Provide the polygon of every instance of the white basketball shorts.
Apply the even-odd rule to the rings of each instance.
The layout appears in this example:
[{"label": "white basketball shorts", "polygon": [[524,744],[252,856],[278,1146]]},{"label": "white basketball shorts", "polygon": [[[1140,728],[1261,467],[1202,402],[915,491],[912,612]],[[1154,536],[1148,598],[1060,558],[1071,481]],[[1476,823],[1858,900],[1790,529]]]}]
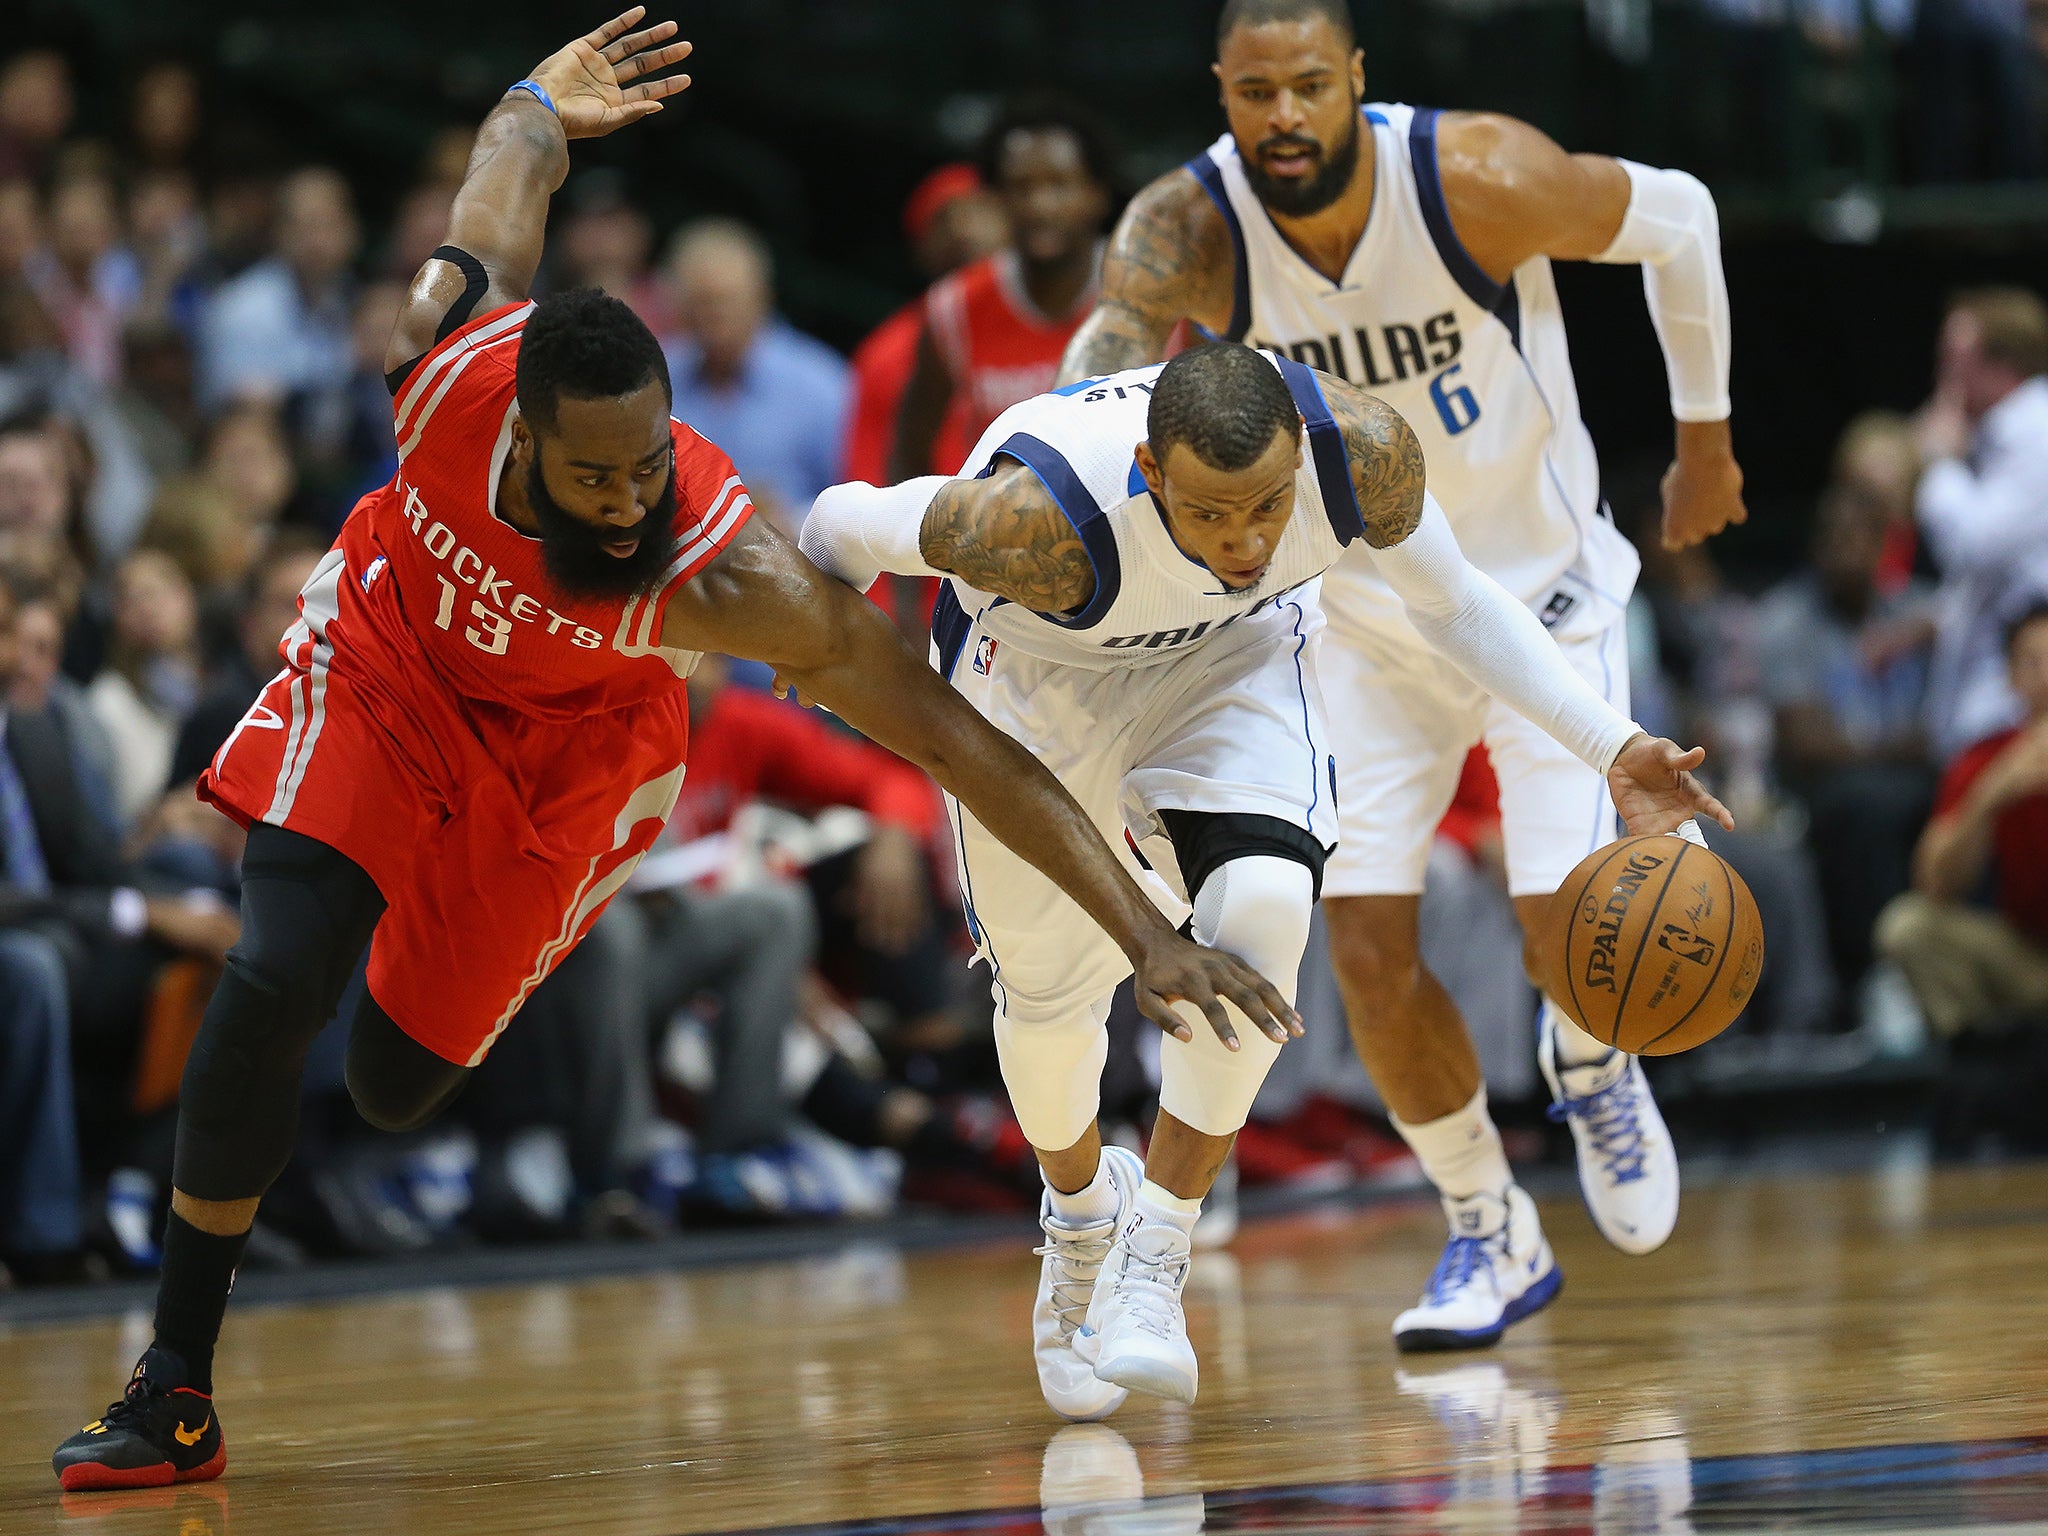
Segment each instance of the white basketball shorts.
[{"label": "white basketball shorts", "polygon": [[[951,682],[986,718],[1031,750],[1064,785],[1171,917],[1185,916],[1178,868],[1157,817],[1166,810],[1268,815],[1309,831],[1326,847],[1337,839],[1333,762],[1315,675],[1315,642],[1322,616],[1309,588],[1174,659],[1097,671],[1027,656],[975,626],[959,650]],[[1067,1019],[1102,1006],[1131,969],[1122,951],[1054,882],[999,842],[949,796],[961,882],[979,955],[990,964],[999,1001],[1012,1021]]]},{"label": "white basketball shorts", "polygon": [[[1510,894],[1549,895],[1584,856],[1618,836],[1619,825],[1605,780],[1523,715],[1486,694],[1407,626],[1349,625],[1333,612],[1317,658],[1338,762],[1339,844],[1325,871],[1325,896],[1419,894],[1434,834],[1455,792],[1470,747],[1484,742],[1499,782]],[[1558,641],[1575,670],[1622,713],[1630,712],[1625,624],[1619,623]]]}]

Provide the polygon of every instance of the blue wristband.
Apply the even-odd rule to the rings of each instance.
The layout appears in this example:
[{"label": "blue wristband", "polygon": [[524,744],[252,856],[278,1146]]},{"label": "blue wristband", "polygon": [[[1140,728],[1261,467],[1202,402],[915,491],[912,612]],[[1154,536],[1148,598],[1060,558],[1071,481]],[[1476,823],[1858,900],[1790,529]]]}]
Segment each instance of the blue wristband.
[{"label": "blue wristband", "polygon": [[531,79],[522,79],[508,88],[506,95],[523,91],[529,94],[552,113],[559,117],[559,113],[554,103],[544,88]]}]

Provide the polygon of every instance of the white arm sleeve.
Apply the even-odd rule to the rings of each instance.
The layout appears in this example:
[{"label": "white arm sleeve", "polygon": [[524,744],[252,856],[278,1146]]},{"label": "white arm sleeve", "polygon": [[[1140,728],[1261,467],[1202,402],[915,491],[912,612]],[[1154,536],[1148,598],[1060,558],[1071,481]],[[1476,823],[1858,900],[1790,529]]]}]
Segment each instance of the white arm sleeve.
[{"label": "white arm sleeve", "polygon": [[1402,544],[1373,551],[1376,567],[1399,595],[1416,630],[1474,682],[1533,721],[1603,775],[1640,727],[1617,711],[1575,671],[1533,612],[1464,557],[1444,514],[1434,497],[1425,493],[1422,521]]},{"label": "white arm sleeve", "polygon": [[924,561],[919,539],[924,515],[940,488],[951,482],[948,476],[925,476],[882,489],[862,481],[828,487],[816,499],[798,534],[798,550],[823,570],[865,593],[883,571],[909,576],[945,576]]},{"label": "white arm sleeve", "polygon": [[1655,168],[1620,159],[1632,185],[1631,203],[1612,245],[1592,260],[1613,264],[1642,263],[1648,305],[1666,361],[1673,418],[1680,421],[1719,421],[1732,414],[1728,389],[1731,351],[1731,328],[1726,283],[1721,261],[1717,211],[1711,193],[1698,179],[1682,171]]}]

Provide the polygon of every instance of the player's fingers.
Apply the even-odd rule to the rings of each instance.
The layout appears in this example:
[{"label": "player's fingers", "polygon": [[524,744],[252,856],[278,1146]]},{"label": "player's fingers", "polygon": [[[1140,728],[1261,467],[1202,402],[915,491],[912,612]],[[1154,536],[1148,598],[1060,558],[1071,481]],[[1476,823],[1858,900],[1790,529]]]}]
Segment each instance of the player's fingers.
[{"label": "player's fingers", "polygon": [[606,54],[618,53],[618,57],[612,60],[618,80],[622,83],[653,72],[684,59],[692,50],[692,45],[686,41],[669,44],[664,47],[652,46],[674,33],[673,24],[667,24],[664,28],[638,34],[615,45]]},{"label": "player's fingers", "polygon": [[1164,997],[1148,988],[1140,986],[1134,989],[1134,999],[1141,1012],[1165,1032],[1187,1043],[1192,1043],[1194,1037],[1192,1027]]},{"label": "player's fingers", "polygon": [[1681,775],[1681,784],[1696,812],[1710,817],[1726,830],[1735,830],[1735,822],[1731,812],[1720,800],[1704,789],[1692,774]]},{"label": "player's fingers", "polygon": [[1262,975],[1248,966],[1240,964],[1233,967],[1232,986],[1229,992],[1230,999],[1265,1035],[1283,1045],[1290,1039],[1300,1037],[1303,1032],[1298,1016],[1274,986]]},{"label": "player's fingers", "polygon": [[692,84],[692,76],[684,74],[639,83],[622,92],[622,100],[628,103],[636,103],[644,101],[659,101],[681,93]]},{"label": "player's fingers", "polygon": [[1666,766],[1680,772],[1694,768],[1703,763],[1706,755],[1704,748],[1697,745],[1688,750],[1678,748],[1675,743],[1666,743],[1664,753]]},{"label": "player's fingers", "polygon": [[612,41],[626,33],[647,14],[644,6],[636,5],[586,35],[582,40],[601,51]]},{"label": "player's fingers", "polygon": [[1241,1049],[1241,1043],[1222,1000],[1212,992],[1200,999],[1198,1004],[1207,1018],[1214,1032],[1225,1048],[1234,1052]]}]

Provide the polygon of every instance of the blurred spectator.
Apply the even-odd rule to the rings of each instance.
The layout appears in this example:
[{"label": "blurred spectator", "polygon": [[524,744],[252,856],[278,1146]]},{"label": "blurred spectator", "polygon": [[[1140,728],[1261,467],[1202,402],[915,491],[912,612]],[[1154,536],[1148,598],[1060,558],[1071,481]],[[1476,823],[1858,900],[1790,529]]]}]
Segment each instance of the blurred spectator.
[{"label": "blurred spectator", "polygon": [[32,800],[15,757],[13,709],[6,700],[16,697],[15,603],[6,583],[0,582],[0,759],[0,1275],[12,1268],[24,1278],[63,1278],[82,1244],[82,1178],[72,1100],[69,986],[65,956],[52,936],[35,926],[53,884]]},{"label": "blurred spectator", "polygon": [[[940,280],[926,296],[924,329],[913,374],[903,396],[890,468],[892,482],[927,472],[938,435],[954,399],[966,402],[965,435],[972,442],[1006,408],[1052,388],[1066,344],[1093,308],[1099,275],[1102,228],[1113,207],[1115,167],[1108,136],[1089,112],[1056,98],[1023,99],[1004,107],[985,135],[980,154],[981,177],[1002,204],[1010,231],[1010,246]],[[957,462],[935,465],[944,474],[958,469]]]},{"label": "blurred spectator", "polygon": [[668,350],[676,416],[728,452],[757,502],[787,532],[794,532],[819,492],[837,480],[848,393],[848,370],[838,354],[773,314],[772,263],[765,243],[748,227],[730,220],[703,220],[681,229],[671,247],[667,266],[684,338]]},{"label": "blurred spectator", "polygon": [[147,172],[132,185],[128,202],[128,238],[139,267],[140,286],[133,312],[141,321],[172,324],[188,335],[197,329],[205,297],[197,274],[205,254],[206,234],[196,187],[190,176],[178,170]]},{"label": "blurred spectator", "polygon": [[208,188],[205,213],[207,247],[199,270],[202,283],[209,291],[244,274],[270,254],[278,220],[280,188],[275,176],[257,168],[237,167],[217,175]]},{"label": "blurred spectator", "polygon": [[1941,333],[1935,390],[1916,421],[1926,467],[1917,494],[1918,521],[1942,576],[1929,727],[1944,757],[2013,720],[2019,711],[2001,651],[2001,628],[2017,604],[2048,588],[2048,377],[2048,306],[2027,289],[2009,288],[1969,291],[1952,302]]},{"label": "blurred spectator", "polygon": [[1811,569],[1776,588],[1756,606],[1755,643],[1764,697],[1774,710],[1779,780],[1803,799],[1810,814],[1809,838],[1820,873],[1836,974],[1845,986],[1855,986],[1871,961],[1871,932],[1882,907],[1910,885],[1912,850],[1931,801],[1935,777],[1925,730],[1931,593],[1917,581],[1889,594],[1877,587],[1891,507],[1873,491],[1898,443],[1868,431],[1846,441],[1859,455],[1843,457],[1819,508]]},{"label": "blurred spectator", "polygon": [[[863,341],[852,357],[853,392],[845,452],[845,478],[879,485],[889,483],[889,460],[894,448],[899,404],[916,362],[918,341],[923,329],[924,301],[922,295],[892,314]],[[922,276],[929,282],[993,253],[1006,242],[1008,231],[1000,203],[981,186],[979,174],[967,164],[948,164],[930,173],[913,191],[903,210],[904,232]],[[965,402],[957,400],[943,422],[930,459],[917,473],[942,472],[963,462],[973,442],[967,437]]]},{"label": "blurred spectator", "polygon": [[579,173],[566,191],[567,216],[550,256],[559,264],[557,287],[596,287],[628,304],[659,336],[672,336],[676,329],[675,305],[661,280],[649,267],[655,232],[645,213],[630,199],[624,174],[614,168],[600,167]]},{"label": "blurred spectator", "polygon": [[359,497],[389,480],[397,465],[392,423],[392,399],[383,374],[384,358],[405,293],[402,284],[380,281],[364,287],[357,300],[352,323],[352,370],[342,382],[294,394],[284,414],[297,448],[307,522],[328,536],[334,534]]},{"label": "blurred spectator", "polygon": [[115,806],[124,826],[133,827],[156,803],[169,784],[173,752],[180,728],[197,700],[197,609],[191,585],[175,562],[157,550],[137,550],[122,563],[112,578],[113,614],[107,666],[87,689],[87,701],[115,746]]},{"label": "blurred spectator", "polygon": [[141,318],[129,325],[124,338],[124,383],[112,402],[122,424],[153,477],[160,482],[190,470],[201,427],[196,404],[192,349],[187,335],[169,319]]},{"label": "blurred spectator", "polygon": [[202,96],[198,79],[188,64],[162,59],[147,66],[136,81],[130,99],[129,132],[134,155],[142,168],[156,171],[189,171],[201,130]]},{"label": "blurred spectator", "polygon": [[132,252],[121,244],[120,210],[111,184],[98,177],[77,177],[60,184],[50,196],[47,247],[28,258],[26,278],[51,318],[75,367],[102,387],[119,381],[121,360],[120,335],[122,325],[139,300],[142,286],[141,269]]},{"label": "blurred spectator", "polygon": [[337,385],[350,374],[351,268],[360,240],[352,199],[344,178],[331,169],[310,167],[287,178],[279,198],[276,256],[260,261],[224,286],[206,307],[200,330],[201,399],[211,408],[250,395],[277,400],[295,391]]},{"label": "blurred spectator", "polygon": [[286,631],[298,620],[298,596],[325,550],[311,535],[287,532],[273,541],[248,575],[236,619],[236,646],[211,673],[207,688],[182,725],[170,764],[170,783],[182,786],[197,778],[279,668],[279,645]]},{"label": "blurred spectator", "polygon": [[8,585],[16,606],[15,639],[16,663],[11,690],[0,706],[53,715],[75,747],[81,792],[95,815],[110,827],[118,822],[113,795],[114,755],[112,743],[87,703],[83,686],[62,671],[67,614],[54,593],[17,575],[7,580],[6,562],[0,560],[0,585]]},{"label": "blurred spectator", "polygon": [[56,147],[71,126],[75,105],[70,68],[62,56],[51,50],[33,50],[15,55],[0,65],[0,180],[18,177],[33,178],[46,172]]},{"label": "blurred spectator", "polygon": [[[1934,814],[1915,855],[1915,889],[1884,910],[1876,943],[1903,970],[1929,1020],[1940,1032],[1950,1035],[2013,1012],[2048,1010],[2048,604],[2037,604],[2018,617],[2007,634],[2010,679],[2025,711],[2022,725],[1989,736],[1960,755],[1941,782]],[[1995,895],[1992,911],[1969,903],[1988,879]]]},{"label": "blurred spectator", "polygon": [[244,539],[241,562],[223,575],[238,579],[268,534],[282,519],[297,495],[297,472],[276,411],[259,404],[247,404],[220,416],[207,434],[200,466],[202,478],[225,497],[235,525]]},{"label": "blurred spectator", "polygon": [[[26,177],[0,177],[0,290],[20,279],[32,254],[40,248],[43,237],[43,212],[41,199],[33,182]],[[20,349],[20,338],[11,336],[0,350],[1,357]]]}]

